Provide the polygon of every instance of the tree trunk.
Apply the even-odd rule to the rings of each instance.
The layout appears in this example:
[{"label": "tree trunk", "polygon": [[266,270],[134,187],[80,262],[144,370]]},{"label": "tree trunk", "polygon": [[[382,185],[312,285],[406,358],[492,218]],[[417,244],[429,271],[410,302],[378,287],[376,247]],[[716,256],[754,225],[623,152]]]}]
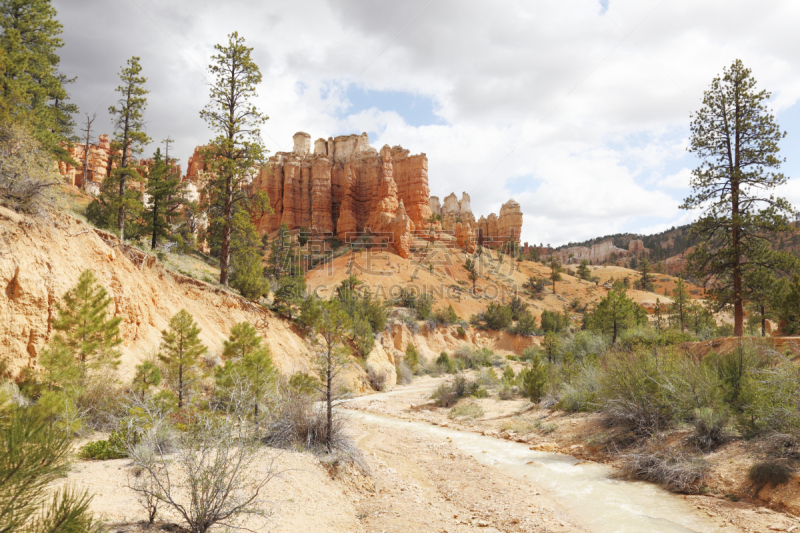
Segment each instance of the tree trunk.
[{"label": "tree trunk", "polygon": [[328,453],[332,453],[332,381],[331,370],[332,354],[330,346],[328,352],[328,362],[326,372],[326,379],[327,383],[326,388],[327,418],[326,437]]},{"label": "tree trunk", "polygon": [[154,195],[152,199],[153,203],[153,229],[151,246],[151,250],[155,250],[157,237],[157,218],[158,210],[157,201]]},{"label": "tree trunk", "polygon": [[220,284],[227,287],[229,278],[230,247],[232,216],[232,178],[228,177],[226,181],[226,193],[224,211],[224,219],[220,258]]},{"label": "tree trunk", "polygon": [[183,379],[182,375],[183,365],[179,365],[179,399],[178,397],[179,401],[178,407],[182,409],[183,389]]},{"label": "tree trunk", "polygon": [[761,316],[761,321],[762,337],[766,337],[766,324],[765,311],[765,307],[763,304],[760,306]]}]

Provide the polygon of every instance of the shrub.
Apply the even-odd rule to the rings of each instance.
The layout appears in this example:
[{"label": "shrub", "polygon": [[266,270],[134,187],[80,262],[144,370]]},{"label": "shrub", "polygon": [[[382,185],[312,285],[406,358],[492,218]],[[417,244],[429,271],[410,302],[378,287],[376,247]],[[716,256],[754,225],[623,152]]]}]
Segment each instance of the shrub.
[{"label": "shrub", "polygon": [[725,426],[728,419],[728,415],[726,411],[716,410],[710,407],[695,409],[693,423],[694,429],[693,440],[701,447],[709,450],[724,441],[725,437]]},{"label": "shrub", "polygon": [[389,379],[389,373],[385,369],[374,366],[370,366],[367,370],[367,376],[371,387],[376,391],[384,391]]},{"label": "shrub", "polygon": [[413,373],[408,365],[405,361],[399,361],[395,367],[397,375],[397,384],[401,385],[410,384],[413,380]]},{"label": "shrub", "polygon": [[437,406],[444,407],[450,407],[456,404],[462,398],[467,396],[480,397],[487,397],[486,391],[480,387],[479,383],[466,379],[464,376],[458,375],[451,381],[441,384],[434,392],[431,396]]},{"label": "shrub", "polygon": [[16,210],[35,213],[53,201],[53,195],[57,192],[60,181],[55,163],[48,152],[42,146],[23,126],[15,124],[4,124],[0,129],[0,203]]},{"label": "shrub", "polygon": [[447,309],[441,309],[434,311],[431,318],[434,322],[439,325],[447,325],[456,323],[460,320],[451,304]]},{"label": "shrub", "polygon": [[79,449],[79,456],[84,459],[95,460],[105,460],[123,458],[128,456],[125,446],[125,440],[121,434],[117,431],[113,431],[108,440],[99,440],[88,443]]},{"label": "shrub", "polygon": [[484,367],[492,366],[492,358],[494,354],[490,349],[484,347],[480,348],[466,345],[463,345],[456,349],[453,355],[459,369],[480,369]]},{"label": "shrub", "polygon": [[545,394],[545,388],[547,383],[548,369],[537,354],[531,362],[530,366],[521,371],[519,376],[521,383],[521,393],[536,404]]},{"label": "shrub", "polygon": [[473,402],[467,402],[469,403],[460,404],[453,407],[448,415],[448,417],[452,419],[459,418],[469,419],[470,420],[482,417],[484,414],[484,410],[480,405]]},{"label": "shrub", "polygon": [[437,368],[442,372],[451,373],[456,373],[456,366],[453,360],[450,359],[447,353],[443,351],[437,359],[435,363]]},{"label": "shrub", "polygon": [[697,492],[697,487],[709,467],[708,463],[701,458],[689,455],[680,450],[663,448],[652,451],[646,451],[622,455],[621,468],[623,473],[629,477],[661,484],[676,492],[685,493],[692,493]]},{"label": "shrub", "polygon": [[494,330],[501,331],[506,330],[512,323],[513,312],[510,306],[494,303],[490,303],[482,315],[487,328]]},{"label": "shrub", "polygon": [[576,375],[569,383],[565,383],[561,390],[561,398],[559,402],[559,407],[569,412],[582,412],[594,410],[598,407],[600,390],[599,383],[599,372],[596,366],[588,362],[581,365]]},{"label": "shrub", "polygon": [[773,488],[779,485],[788,483],[794,470],[783,464],[772,462],[762,462],[752,465],[748,472],[748,479],[753,482],[757,494],[763,486],[769,483]]},{"label": "shrub", "polygon": [[458,326],[457,331],[457,335],[462,338],[466,336],[466,332],[462,326]]},{"label": "shrub", "polygon": [[406,348],[405,353],[405,361],[407,365],[411,368],[412,372],[417,373],[419,370],[419,357],[417,349],[413,343],[409,342]]}]

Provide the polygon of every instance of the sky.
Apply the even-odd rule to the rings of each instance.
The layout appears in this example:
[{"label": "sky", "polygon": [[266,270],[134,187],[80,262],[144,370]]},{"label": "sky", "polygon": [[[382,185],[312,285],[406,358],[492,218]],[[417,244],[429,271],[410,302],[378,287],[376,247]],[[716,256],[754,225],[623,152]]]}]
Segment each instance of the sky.
[{"label": "sky", "polygon": [[261,0],[52,0],[64,29],[61,70],[78,79],[68,88],[80,111],[77,123],[96,113],[94,132],[112,132],[107,108],[115,103],[119,70],[131,56],[140,56],[148,87],[147,132],[153,140],[143,155],[150,155],[167,136],[175,140],[170,152],[185,165],[194,148],[214,137],[198,114],[208,101],[208,66],[216,44],[227,42],[227,35],[237,30],[245,39],[263,76],[255,104],[270,118],[262,128],[263,143],[272,152],[292,150],[292,134],[304,130],[313,138],[368,132],[372,146],[397,145],[428,156],[430,195],[469,194],[475,217],[495,212],[511,197],[521,204],[523,215],[522,241],[558,245],[619,232],[648,234],[692,221],[699,213],[678,208],[689,190],[690,173],[699,163],[688,151],[690,122],[713,78],[738,58],[753,71],[759,87],[773,93],[769,105],[787,135],[782,144],[783,172],[791,179],[778,192],[800,207],[800,31],[800,1],[678,0],[376,0],[302,0],[265,2]]}]

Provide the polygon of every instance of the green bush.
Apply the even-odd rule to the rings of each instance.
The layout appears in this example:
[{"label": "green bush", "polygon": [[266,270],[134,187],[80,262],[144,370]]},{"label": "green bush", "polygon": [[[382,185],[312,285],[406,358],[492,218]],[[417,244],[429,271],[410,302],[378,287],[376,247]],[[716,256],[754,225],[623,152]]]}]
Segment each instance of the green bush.
[{"label": "green bush", "polygon": [[122,433],[113,430],[108,440],[99,440],[88,443],[79,449],[79,455],[82,459],[95,460],[104,460],[124,458],[127,457],[127,454]]},{"label": "green bush", "polygon": [[445,309],[439,309],[433,312],[431,318],[436,324],[441,325],[448,325],[456,323],[460,320],[453,307],[450,305]]},{"label": "green bush", "polygon": [[479,369],[492,366],[492,361],[494,354],[490,349],[483,347],[482,348],[464,345],[456,349],[453,355],[458,369]]},{"label": "green bush", "polygon": [[532,402],[536,403],[545,395],[548,375],[548,369],[537,353],[532,360],[529,366],[520,372],[521,392],[525,397],[529,398]]},{"label": "green bush", "polygon": [[498,331],[504,331],[512,324],[513,312],[510,306],[496,303],[490,303],[482,315],[487,328]]},{"label": "green bush", "polygon": [[415,375],[419,370],[420,365],[418,351],[413,343],[409,342],[405,351],[405,361],[412,371]]},{"label": "green bush", "polygon": [[462,398],[469,396],[480,398],[484,398],[488,396],[485,390],[481,388],[479,383],[466,379],[463,375],[458,375],[451,381],[441,384],[434,392],[431,397],[438,406],[443,407],[450,407],[456,404]]},{"label": "green bush", "polygon": [[457,331],[457,335],[462,338],[466,336],[466,332],[462,326],[458,326]]},{"label": "green bush", "polygon": [[436,365],[441,372],[452,373],[456,373],[456,366],[454,362],[450,359],[447,353],[443,351],[437,359],[436,361]]}]

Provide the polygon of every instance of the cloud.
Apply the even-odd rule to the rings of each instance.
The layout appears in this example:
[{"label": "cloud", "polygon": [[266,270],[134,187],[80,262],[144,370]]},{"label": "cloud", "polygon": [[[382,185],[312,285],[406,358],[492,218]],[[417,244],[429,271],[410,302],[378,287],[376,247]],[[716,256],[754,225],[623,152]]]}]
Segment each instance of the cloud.
[{"label": "cloud", "polygon": [[[305,130],[314,138],[364,131],[374,132],[373,145],[397,144],[428,155],[431,194],[470,192],[476,216],[493,211],[513,195],[525,212],[522,240],[556,244],[641,227],[683,220],[686,214],[677,208],[688,170],[685,150],[690,112],[697,110],[710,80],[735,58],[743,58],[763,87],[774,92],[773,107],[779,112],[792,108],[800,92],[800,33],[794,31],[800,5],[788,0],[757,4],[744,1],[581,0],[574,2],[423,0],[365,2],[358,0],[313,0],[290,2],[179,0],[167,3],[154,0],[110,4],[97,0],[53,0],[64,27],[63,72],[80,77],[70,91],[82,112],[97,111],[97,132],[110,130],[106,108],[113,102],[118,70],[131,55],[141,56],[149,88],[148,131],[155,144],[168,135],[177,140],[175,150],[185,162],[195,146],[213,137],[197,114],[208,100],[204,78],[213,50],[232,30],[244,35],[264,76],[257,105],[271,117],[261,132],[270,151],[290,150],[292,133]],[[422,111],[408,102],[424,102]]]}]

